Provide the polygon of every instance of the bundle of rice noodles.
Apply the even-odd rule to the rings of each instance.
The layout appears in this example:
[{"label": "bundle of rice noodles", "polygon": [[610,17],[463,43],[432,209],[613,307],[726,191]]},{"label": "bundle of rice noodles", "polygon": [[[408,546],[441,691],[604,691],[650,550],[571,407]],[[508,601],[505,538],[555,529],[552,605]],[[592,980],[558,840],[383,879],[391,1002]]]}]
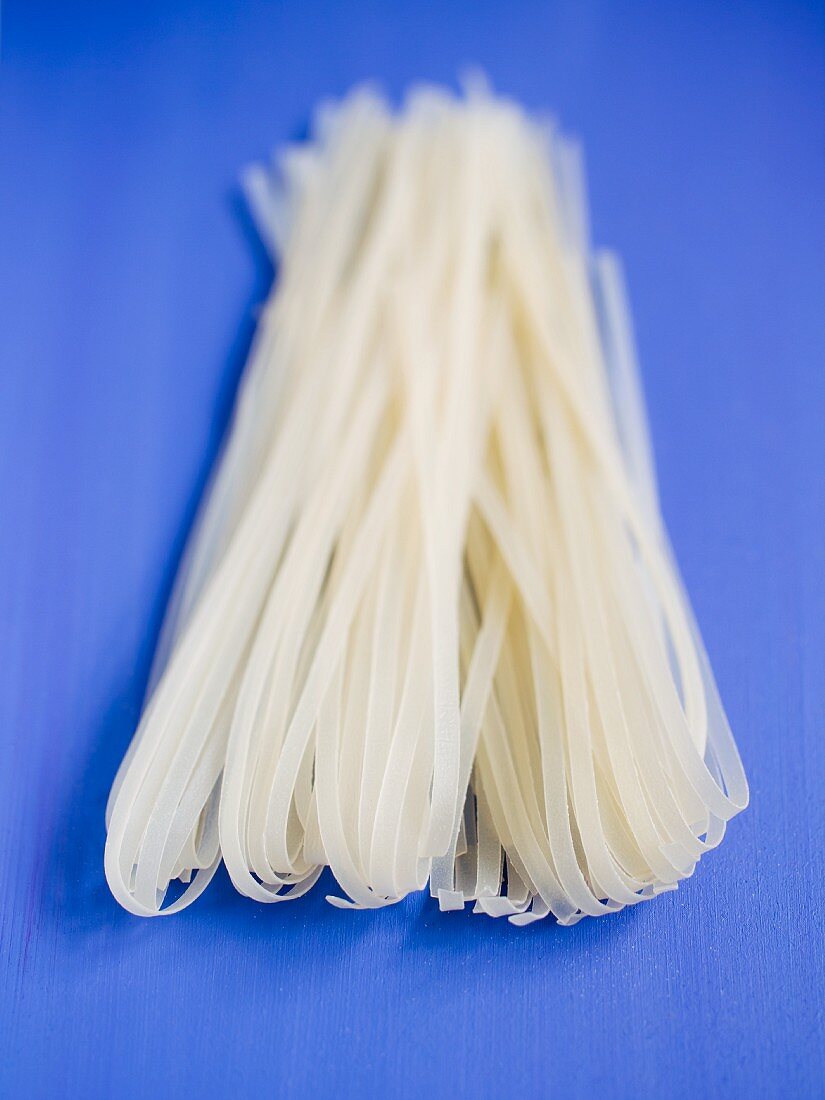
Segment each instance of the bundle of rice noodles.
[{"label": "bundle of rice noodles", "polygon": [[562,924],[614,911],[677,887],[747,802],[747,784],[662,523],[620,272],[612,255],[591,252],[577,148],[512,104],[477,87],[460,96],[419,87],[396,113],[371,89],[319,110],[311,140],[247,175],[247,188],[262,235],[277,261],[278,279],[260,321],[227,443],[187,551],[160,640],[145,712],[111,791],[105,869],[114,897],[132,913],[149,916],[179,911],[203,891],[222,860],[238,891],[264,903],[298,898],[330,867],[341,890],[331,903],[346,908],[380,908],[428,886],[443,910],[465,907],[523,925],[551,914]]}]

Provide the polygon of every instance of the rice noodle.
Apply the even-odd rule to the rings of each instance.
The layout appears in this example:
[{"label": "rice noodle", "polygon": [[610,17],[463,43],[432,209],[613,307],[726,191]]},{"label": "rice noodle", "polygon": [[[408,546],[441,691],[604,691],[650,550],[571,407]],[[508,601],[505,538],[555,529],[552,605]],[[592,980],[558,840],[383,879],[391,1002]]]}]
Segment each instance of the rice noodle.
[{"label": "rice noodle", "polygon": [[523,925],[551,914],[562,924],[618,910],[675,887],[723,837],[726,822],[748,803],[747,783],[664,530],[620,269],[614,256],[590,251],[580,159],[575,147],[507,102],[475,87],[463,99],[427,87],[415,90],[396,114],[370,89],[320,111],[313,139],[246,177],[253,213],[280,269],[239,394],[233,427],[186,554],[162,632],[143,717],[113,786],[107,813],[106,875],[116,900],[141,916],[176,912],[201,893],[223,859],[238,891],[265,903],[299,897],[329,865],[343,893],[328,900],[342,908],[380,908],[428,885],[443,910],[465,907]]}]

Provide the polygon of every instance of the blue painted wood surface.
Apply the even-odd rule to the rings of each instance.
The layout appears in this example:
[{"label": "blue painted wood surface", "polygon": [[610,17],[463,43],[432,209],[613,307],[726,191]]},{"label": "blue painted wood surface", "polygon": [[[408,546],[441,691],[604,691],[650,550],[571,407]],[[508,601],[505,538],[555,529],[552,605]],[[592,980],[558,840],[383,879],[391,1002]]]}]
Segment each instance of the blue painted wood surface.
[{"label": "blue painted wood surface", "polygon": [[[798,3],[301,3],[89,3],[10,0],[4,7],[0,112],[0,732],[0,1094],[10,1097],[433,1095],[807,1097],[823,1095],[823,781],[825,777],[825,26],[822,5]],[[421,898],[370,916],[335,912],[321,896],[268,909],[236,896],[222,875],[195,907],[175,919],[144,922],[121,913],[106,892],[102,871],[104,799],[136,719],[163,605],[201,487],[215,453],[269,271],[240,206],[235,183],[240,167],[302,131],[315,101],[375,75],[395,94],[416,77],[452,81],[464,62],[483,64],[498,87],[533,107],[549,107],[586,142],[596,240],[623,253],[633,303],[667,520],[752,781],[753,805],[681,891],[624,914],[562,930],[545,923],[523,932],[487,919],[439,914]]]}]

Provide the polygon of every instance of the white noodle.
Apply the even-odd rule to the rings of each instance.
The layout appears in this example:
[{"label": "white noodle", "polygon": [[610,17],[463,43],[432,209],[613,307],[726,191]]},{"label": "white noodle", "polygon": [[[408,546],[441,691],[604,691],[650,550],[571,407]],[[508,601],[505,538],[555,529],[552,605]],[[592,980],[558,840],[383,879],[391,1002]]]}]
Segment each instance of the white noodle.
[{"label": "white noodle", "polygon": [[552,914],[562,924],[618,910],[674,888],[723,837],[726,822],[747,804],[747,784],[662,523],[633,341],[618,262],[607,253],[591,255],[580,152],[512,105],[475,86],[463,100],[431,88],[416,90],[396,115],[369,89],[320,111],[312,140],[245,176],[252,213],[280,271],[262,316],[227,444],[186,553],[157,649],[146,710],[113,787],[107,814],[106,874],[114,896],[141,916],[176,912],[200,894],[223,859],[238,891],[265,903],[299,897],[329,865],[343,893],[328,900],[343,908],[380,908],[429,885],[442,909],[474,908],[523,926]]}]

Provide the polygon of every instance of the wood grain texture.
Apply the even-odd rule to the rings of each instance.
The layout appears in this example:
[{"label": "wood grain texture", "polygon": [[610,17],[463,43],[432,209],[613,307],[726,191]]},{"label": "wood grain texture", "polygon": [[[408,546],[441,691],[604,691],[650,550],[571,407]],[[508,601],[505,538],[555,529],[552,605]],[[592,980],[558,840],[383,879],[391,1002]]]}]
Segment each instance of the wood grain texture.
[{"label": "wood grain texture", "polygon": [[[110,5],[11,1],[4,9],[0,155],[0,731],[0,1096],[21,1097],[241,1096],[436,1095],[811,1097],[823,1094],[823,781],[825,777],[825,264],[825,22],[820,4],[522,4],[503,15],[495,5],[197,3]],[[439,913],[421,898],[375,914],[344,914],[325,905],[322,889],[292,905],[262,907],[236,896],[222,875],[194,907],[175,919],[144,922],[117,910],[102,877],[103,809],[110,782],[135,724],[159,620],[193,510],[220,437],[259,303],[271,276],[238,205],[233,183],[240,167],[301,130],[315,101],[373,75],[395,92],[419,76],[450,80],[466,60],[485,65],[496,85],[534,107],[552,106],[587,147],[596,238],[624,254],[640,343],[666,516],[752,782],[753,804],[683,889],[633,911],[563,930],[546,923],[523,931],[486,919]]]}]

